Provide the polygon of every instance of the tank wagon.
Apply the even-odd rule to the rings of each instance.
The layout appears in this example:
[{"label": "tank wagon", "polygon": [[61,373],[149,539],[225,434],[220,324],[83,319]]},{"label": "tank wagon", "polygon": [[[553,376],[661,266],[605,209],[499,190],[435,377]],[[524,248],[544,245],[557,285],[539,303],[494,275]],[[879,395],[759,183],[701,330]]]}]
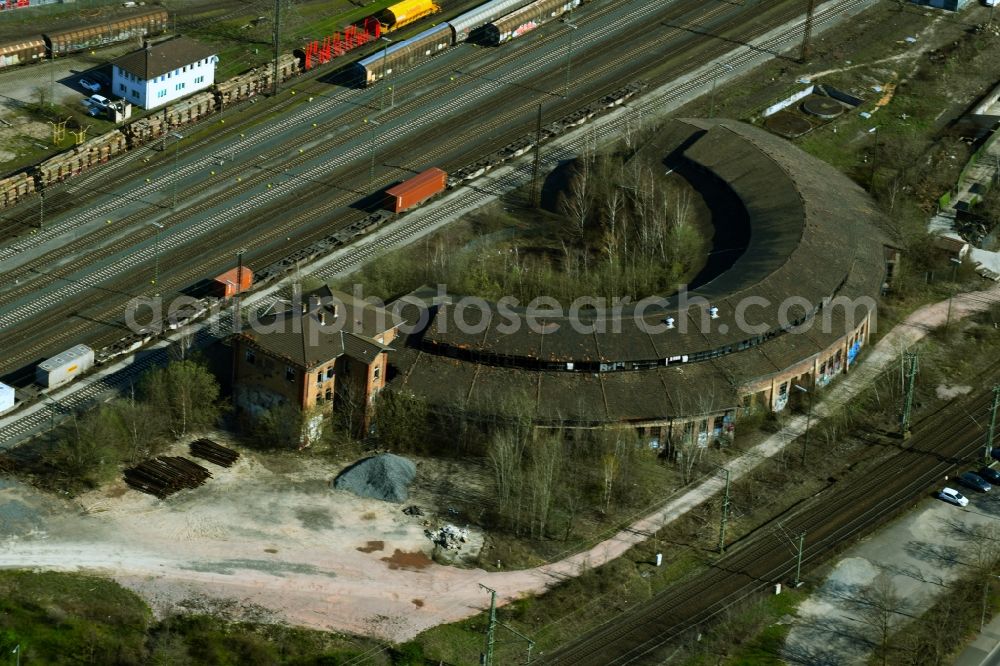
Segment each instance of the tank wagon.
[{"label": "tank wagon", "polygon": [[440,11],[440,7],[431,0],[403,0],[403,1],[390,6],[378,14],[376,18],[382,25],[383,29],[387,32],[399,29],[420,19]]},{"label": "tank wagon", "polygon": [[425,61],[434,55],[448,48],[452,43],[452,30],[448,23],[443,23],[420,33],[411,39],[396,43],[381,51],[359,61],[354,66],[357,77],[364,85],[371,85],[385,76],[403,71]]},{"label": "tank wagon", "polygon": [[45,58],[46,51],[46,45],[42,35],[36,35],[0,44],[0,68],[23,64],[29,64]]},{"label": "tank wagon", "polygon": [[482,30],[482,43],[489,45],[497,46],[531,31],[547,22],[564,14],[576,8],[581,4],[581,0],[537,0],[528,5],[488,24]]},{"label": "tank wagon", "polygon": [[57,31],[42,34],[51,57],[65,55],[137,38],[158,35],[166,30],[168,23],[168,12],[163,9],[154,9],[130,16],[111,21],[91,24]]}]

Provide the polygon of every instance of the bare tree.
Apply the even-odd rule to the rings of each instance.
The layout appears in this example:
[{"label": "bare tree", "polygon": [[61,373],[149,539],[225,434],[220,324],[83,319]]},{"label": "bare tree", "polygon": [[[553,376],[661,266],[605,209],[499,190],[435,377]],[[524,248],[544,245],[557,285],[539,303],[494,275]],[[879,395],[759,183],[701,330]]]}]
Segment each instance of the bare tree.
[{"label": "bare tree", "polygon": [[854,601],[857,611],[857,619],[874,631],[875,637],[873,641],[875,657],[885,666],[888,662],[890,652],[893,648],[892,641],[895,629],[901,617],[906,615],[908,605],[904,596],[899,593],[889,574],[882,570],[870,584],[865,587]]}]

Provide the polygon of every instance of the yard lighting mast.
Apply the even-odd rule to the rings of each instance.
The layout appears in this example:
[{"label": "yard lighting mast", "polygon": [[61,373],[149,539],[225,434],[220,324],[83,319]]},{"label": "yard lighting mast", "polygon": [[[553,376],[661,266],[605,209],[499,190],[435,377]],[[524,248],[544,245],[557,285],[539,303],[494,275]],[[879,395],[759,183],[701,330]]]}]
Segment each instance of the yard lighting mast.
[{"label": "yard lighting mast", "polygon": [[381,124],[374,120],[366,118],[364,122],[370,125],[370,158],[369,181],[369,190],[371,190],[373,184],[375,167],[375,129]]},{"label": "yard lighting mast", "polygon": [[158,296],[159,286],[158,276],[159,270],[160,248],[160,232],[163,228],[163,225],[152,220],[149,224],[156,228],[154,245],[154,276],[152,284],[155,286]]},{"label": "yard lighting mast", "polygon": [[478,586],[490,593],[491,597],[489,617],[489,622],[487,631],[486,650],[481,663],[485,666],[493,666],[496,621],[496,591],[480,583]]},{"label": "yard lighting mast", "polygon": [[176,132],[171,132],[169,135],[175,139],[174,149],[173,154],[174,152],[174,177],[172,201],[172,211],[176,212],[177,204],[177,195],[179,175],[178,170],[179,141],[184,136]]},{"label": "yard lighting mast", "polygon": [[903,410],[901,417],[901,435],[904,440],[908,439],[910,435],[910,423],[916,375],[918,368],[918,358],[916,353],[911,352],[907,352],[905,356],[905,361],[908,365],[906,393],[905,391]]},{"label": "yard lighting mast", "polygon": [[813,406],[813,392],[797,384],[793,384],[794,388],[801,392],[809,394],[809,399],[806,428],[803,436],[803,440],[801,462],[804,468],[806,461],[807,451]]},{"label": "yard lighting mast", "polygon": [[720,521],[719,543],[718,547],[720,555],[725,553],[725,538],[729,512],[730,502],[730,487],[731,473],[729,469],[721,466],[718,468],[725,474],[725,486],[722,507],[722,513]]},{"label": "yard lighting mast", "polygon": [[712,84],[710,92],[710,103],[709,118],[713,118],[715,115],[715,96],[718,77],[725,71],[732,72],[734,68],[730,65],[723,62],[713,75],[712,80]]},{"label": "yard lighting mast", "polygon": [[573,45],[573,40],[575,32],[578,28],[578,26],[565,20],[563,24],[570,28],[568,46],[567,44],[566,61],[566,68],[565,66],[566,75],[565,88],[563,97],[568,99],[570,84],[570,79],[571,61]]},{"label": "yard lighting mast", "polygon": [[800,56],[800,62],[804,63],[808,61],[811,54],[811,43],[813,28],[816,0],[809,0],[807,12],[804,27]]},{"label": "yard lighting mast", "polygon": [[951,277],[952,287],[948,302],[948,306],[945,329],[945,333],[949,330],[951,317],[952,317],[952,306],[954,297],[956,292],[956,288],[955,284],[957,271],[958,266],[962,263],[961,260],[951,257],[950,259],[953,268]]},{"label": "yard lighting mast", "polygon": [[539,102],[537,110],[536,134],[533,159],[532,172],[532,181],[530,197],[530,205],[537,209],[540,205],[539,173],[540,165],[540,156],[542,133],[542,104]]},{"label": "yard lighting mast", "polygon": [[991,407],[991,413],[984,454],[984,458],[987,463],[991,460],[991,455],[996,429],[997,412],[1000,407],[1000,384],[994,386],[993,391],[993,399]]},{"label": "yard lighting mast", "polygon": [[280,45],[280,8],[281,0],[275,0],[274,13],[273,47],[274,53],[272,90],[274,95],[277,95],[279,90],[279,67]]},{"label": "yard lighting mast", "polygon": [[[379,108],[380,112],[384,110],[384,101],[386,89],[388,83],[387,60],[387,54],[388,48],[392,41],[389,37],[382,36],[379,38],[387,43],[383,49],[382,66],[382,88]],[[392,107],[394,104],[390,103]]]}]

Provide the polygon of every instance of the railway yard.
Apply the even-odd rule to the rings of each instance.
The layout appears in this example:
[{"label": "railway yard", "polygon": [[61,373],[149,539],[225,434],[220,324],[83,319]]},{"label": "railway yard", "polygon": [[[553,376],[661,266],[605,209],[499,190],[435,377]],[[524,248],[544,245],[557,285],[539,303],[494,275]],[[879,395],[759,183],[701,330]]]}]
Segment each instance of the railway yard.
[{"label": "railway yard", "polygon": [[[333,281],[510,193],[533,186],[532,151],[538,151],[542,188],[555,187],[550,175],[589,147],[658,118],[707,93],[714,112],[716,91],[769,59],[790,58],[806,31],[817,34],[877,4],[876,0],[712,0],[593,0],[551,3],[554,18],[519,34],[520,18],[497,22],[468,40],[458,25],[479,2],[443,2],[439,12],[387,34],[372,21],[356,49],[326,63],[301,66],[319,47],[285,55],[280,85],[261,78],[251,93],[224,99],[215,87],[211,114],[139,137],[125,129],[112,158],[64,179],[63,171],[26,171],[38,184],[0,214],[0,381],[16,388],[19,407],[0,419],[0,450],[11,449],[96,400],[132,387],[146,369],[169,362],[171,343],[183,337],[204,348],[230,336],[234,318],[232,302],[207,297],[211,277],[251,268],[255,286],[236,300],[246,310],[268,308],[292,277]],[[912,505],[925,490],[982,452],[982,424],[955,414],[986,414],[995,394],[978,389],[916,423],[906,444],[886,435],[878,443],[890,452],[866,474],[835,483],[782,516],[779,530],[751,530],[698,572],[539,659],[550,664],[663,664],[676,641],[692,637],[729,608],[798,576],[787,535],[804,534],[800,566],[816,566],[846,541],[863,536]],[[368,633],[388,640],[409,639],[435,622],[415,619],[404,628],[361,625],[386,621],[400,601],[381,588],[371,606],[387,615],[358,618],[329,596],[310,606],[301,590],[289,592],[271,608],[304,625]],[[130,484],[160,497],[203,484],[212,474],[182,458],[161,458],[130,469]],[[97,368],[66,390],[42,390],[36,376],[39,363],[79,344],[94,349]],[[399,198],[395,213],[385,209],[385,192],[417,175],[448,186],[409,212]],[[160,592],[143,548],[122,540],[122,577],[133,589]],[[174,303],[185,297],[180,324],[129,321],[134,302]],[[310,542],[300,571],[317,590],[339,574],[322,569],[319,542]],[[64,519],[65,544],[26,547],[52,566],[81,539]],[[184,585],[226,586],[226,559],[193,573]],[[377,521],[401,531],[400,542],[416,549],[419,529],[386,511]],[[234,465],[238,453],[204,439],[197,442],[202,458]],[[397,549],[391,581],[431,564]],[[523,591],[544,591],[557,568],[515,578]],[[472,593],[450,591],[470,604],[460,612],[431,605],[441,621],[469,616]],[[370,550],[351,546],[346,553],[361,580]],[[184,579],[191,564],[179,556],[170,560],[170,575]],[[992,363],[979,372],[984,388],[1000,377],[1000,364]],[[99,568],[100,551],[81,547],[82,566]],[[453,575],[451,584],[473,586],[478,569]],[[320,477],[314,474],[299,490],[304,507]],[[241,475],[260,471],[243,457],[233,468]],[[854,354],[870,332],[866,322],[852,340]],[[227,535],[204,551],[222,559]],[[114,520],[144,529],[119,506]],[[219,16],[244,10],[238,3],[219,3]],[[206,20],[195,3],[180,20]],[[4,567],[18,559],[13,549],[0,555]],[[269,567],[253,585],[273,585]],[[2,78],[31,77],[28,65]],[[327,622],[306,619],[306,613],[331,613]],[[816,382],[820,366],[817,358],[806,373]],[[112,524],[86,517],[110,535]],[[806,27],[805,8],[815,5],[815,14]],[[152,512],[151,497],[134,504]],[[767,400],[779,400],[773,381]],[[219,477],[236,484],[231,469]]]},{"label": "railway yard", "polygon": [[[237,251],[245,250],[244,261],[259,270],[368,217],[364,202],[376,191],[435,164],[453,173],[532,131],[538,104],[543,104],[543,122],[572,114],[577,109],[636,80],[652,84],[677,78],[678,66],[692,69],[725,53],[732,43],[745,43],[799,16],[798,2],[775,2],[753,25],[740,20],[740,5],[641,2],[589,4],[574,17],[578,31],[556,23],[535,36],[496,50],[462,46],[446,51],[422,67],[400,74],[389,92],[378,86],[366,89],[345,87],[338,72],[291,82],[276,100],[238,106],[186,130],[161,151],[157,142],[57,186],[45,195],[45,221],[38,230],[38,201],[5,212],[6,239],[0,252],[5,279],[0,291],[0,332],[7,348],[0,369],[15,385],[17,371],[77,341],[100,347],[123,337],[122,313],[129,299],[159,293],[166,299],[235,264]],[[604,56],[606,41],[654,23],[643,44],[627,42],[614,58]],[[857,0],[825,9],[820,22],[866,4]],[[706,39],[689,25],[726,35],[726,40]],[[714,77],[704,74],[686,88],[701,88]],[[482,108],[494,108],[501,98],[503,112],[483,114]],[[653,55],[648,39],[667,49]],[[261,113],[273,120],[258,125]]]}]

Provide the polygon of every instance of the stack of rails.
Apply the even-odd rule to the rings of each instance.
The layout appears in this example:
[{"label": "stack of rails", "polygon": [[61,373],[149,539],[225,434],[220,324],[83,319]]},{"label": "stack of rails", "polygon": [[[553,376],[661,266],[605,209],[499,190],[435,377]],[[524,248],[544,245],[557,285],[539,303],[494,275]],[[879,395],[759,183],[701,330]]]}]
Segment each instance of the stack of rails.
[{"label": "stack of rails", "polygon": [[194,488],[201,485],[213,475],[201,465],[182,457],[161,456],[154,459],[146,461],[124,471],[124,480],[130,487],[163,499],[174,493],[186,488]]},{"label": "stack of rails", "polygon": [[208,439],[198,439],[190,444],[190,451],[191,455],[201,458],[220,466],[228,468],[233,465],[240,456],[239,452],[220,445]]}]

